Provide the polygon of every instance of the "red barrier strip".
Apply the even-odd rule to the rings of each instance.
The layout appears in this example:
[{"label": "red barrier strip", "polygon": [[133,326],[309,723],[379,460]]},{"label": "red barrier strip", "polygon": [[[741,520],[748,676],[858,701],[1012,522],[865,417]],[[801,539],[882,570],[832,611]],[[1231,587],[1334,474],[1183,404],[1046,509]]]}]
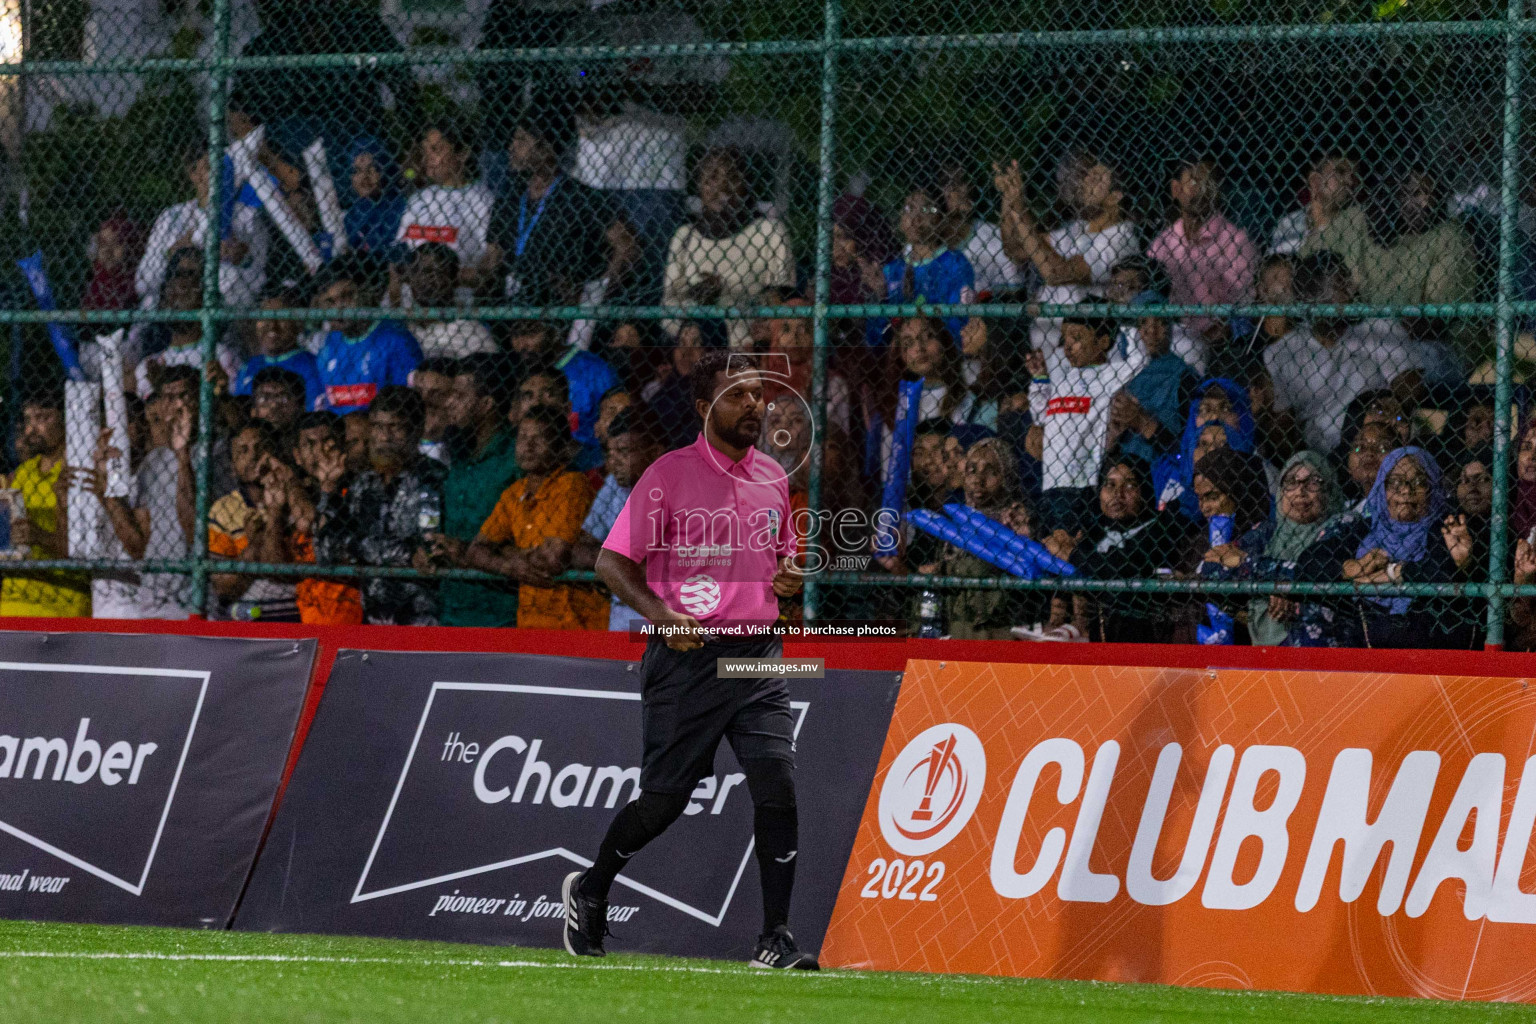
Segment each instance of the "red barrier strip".
[{"label": "red barrier strip", "polygon": [[[1536,655],[1481,651],[1334,649],[1230,646],[1033,643],[1007,641],[904,640],[875,642],[803,641],[785,643],[786,657],[824,658],[828,668],[901,671],[909,658],[959,661],[1062,664],[1097,664],[1195,668],[1211,667],[1327,671],[1390,671],[1411,674],[1513,677],[1536,674]],[[80,632],[162,634],[278,639],[315,638],[320,642],[315,667],[284,775],[284,786],[292,772],[338,651],[343,648],[401,651],[490,652],[638,660],[644,644],[627,633],[477,628],[369,626],[311,626],[273,623],[45,618],[0,618],[0,629],[42,632]]]}]

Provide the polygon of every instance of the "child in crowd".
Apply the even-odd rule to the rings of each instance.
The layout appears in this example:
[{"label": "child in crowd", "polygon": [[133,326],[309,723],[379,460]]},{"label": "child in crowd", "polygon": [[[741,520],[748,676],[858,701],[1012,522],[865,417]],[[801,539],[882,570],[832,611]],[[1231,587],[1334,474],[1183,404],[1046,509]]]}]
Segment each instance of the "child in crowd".
[{"label": "child in crowd", "polygon": [[[942,192],[936,185],[915,184],[906,194],[899,223],[899,233],[905,244],[903,251],[884,265],[885,301],[889,303],[918,303],[941,304],[975,302],[973,269],[963,254],[947,246]],[[883,344],[883,335],[890,321],[874,318],[867,329],[871,344]],[[951,318],[944,322],[952,339],[957,343],[966,318]]]},{"label": "child in crowd", "polygon": [[1044,361],[1039,353],[1031,353],[1030,361],[1035,380],[1030,389],[1030,407],[1035,420],[1043,424],[1042,453],[1042,505],[1040,517],[1047,532],[1061,529],[1074,534],[1082,530],[1095,515],[1099,469],[1108,444],[1108,430],[1113,399],[1146,365],[1146,354],[1139,347],[1117,362],[1107,360],[1118,330],[1111,319],[1072,317],[1062,321],[1061,334],[1065,368],[1049,377],[1043,377]]}]

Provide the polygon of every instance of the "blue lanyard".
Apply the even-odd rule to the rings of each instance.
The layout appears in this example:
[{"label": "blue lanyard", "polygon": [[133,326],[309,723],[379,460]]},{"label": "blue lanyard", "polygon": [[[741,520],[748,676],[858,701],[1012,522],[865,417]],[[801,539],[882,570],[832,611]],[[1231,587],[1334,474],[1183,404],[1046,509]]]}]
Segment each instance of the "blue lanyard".
[{"label": "blue lanyard", "polygon": [[517,232],[514,244],[514,257],[521,258],[531,238],[532,234],[544,213],[547,202],[564,177],[557,175],[545,191],[531,219],[528,215],[528,199],[526,189],[521,195],[519,205],[519,215]]}]

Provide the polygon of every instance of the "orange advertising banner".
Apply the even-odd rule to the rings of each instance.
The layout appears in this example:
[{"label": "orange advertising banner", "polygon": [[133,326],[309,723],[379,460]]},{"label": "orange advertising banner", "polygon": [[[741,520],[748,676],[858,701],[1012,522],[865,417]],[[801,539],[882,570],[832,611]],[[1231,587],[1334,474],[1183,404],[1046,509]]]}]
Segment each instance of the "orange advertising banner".
[{"label": "orange advertising banner", "polygon": [[1536,813],[1536,690],[1520,679],[1324,672],[1031,665],[912,661],[907,672],[821,956],[831,966],[1376,995],[1536,1002],[1536,857],[1530,850]]}]

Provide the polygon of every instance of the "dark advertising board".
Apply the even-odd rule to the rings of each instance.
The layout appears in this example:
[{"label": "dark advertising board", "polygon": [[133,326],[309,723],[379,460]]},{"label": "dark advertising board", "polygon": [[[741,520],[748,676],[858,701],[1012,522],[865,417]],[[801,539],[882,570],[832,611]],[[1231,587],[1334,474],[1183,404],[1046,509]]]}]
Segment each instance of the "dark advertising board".
[{"label": "dark advertising board", "polygon": [[228,926],[271,811],[314,661],[315,641],[257,640],[159,635],[56,634],[0,632],[0,917],[221,928]]},{"label": "dark advertising board", "polygon": [[[419,654],[343,651],[336,662],[318,714],[235,925],[241,929],[345,933],[549,946],[560,944],[560,882],[568,872],[586,866],[617,808],[637,794],[641,747],[638,667],[635,663],[507,654]],[[746,958],[761,927],[760,891],[753,848],[751,798],[728,744],[722,743],[713,769],[676,825],[631,862],[611,893],[611,949]],[[815,949],[825,929],[900,684],[896,673],[828,670],[825,678],[790,683],[795,715],[800,847],[792,924],[805,947]]]}]

